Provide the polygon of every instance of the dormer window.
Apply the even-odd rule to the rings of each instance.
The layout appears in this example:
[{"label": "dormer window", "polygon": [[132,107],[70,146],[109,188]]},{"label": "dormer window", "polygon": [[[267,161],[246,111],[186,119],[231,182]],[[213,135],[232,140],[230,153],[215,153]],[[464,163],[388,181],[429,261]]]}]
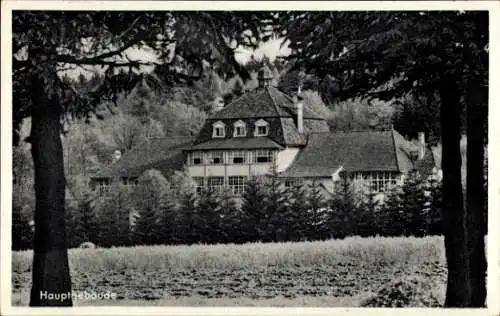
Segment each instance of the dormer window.
[{"label": "dormer window", "polygon": [[243,121],[239,120],[238,121],[234,123],[234,130],[233,137],[242,137],[246,136],[246,125]]},{"label": "dormer window", "polygon": [[212,137],[215,138],[224,138],[225,136],[225,124],[220,121],[219,121],[213,124],[213,132]]},{"label": "dormer window", "polygon": [[265,121],[261,119],[255,123],[255,131],[254,135],[257,136],[267,136],[269,132],[269,124]]}]

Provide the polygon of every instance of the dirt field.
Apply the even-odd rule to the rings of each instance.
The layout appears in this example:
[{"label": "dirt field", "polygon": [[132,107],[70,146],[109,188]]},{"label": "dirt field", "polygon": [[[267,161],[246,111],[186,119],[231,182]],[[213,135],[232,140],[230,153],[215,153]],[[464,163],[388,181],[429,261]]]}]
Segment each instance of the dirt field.
[{"label": "dirt field", "polygon": [[[77,301],[74,305],[173,305],[208,306],[213,305],[280,306],[439,306],[444,299],[445,269],[443,239],[438,237],[418,238],[353,238],[315,242],[232,245],[159,246],[103,249],[70,249],[70,263],[74,291],[110,291],[116,293],[117,301]],[[13,305],[27,305],[31,274],[31,251],[13,253]]]}]

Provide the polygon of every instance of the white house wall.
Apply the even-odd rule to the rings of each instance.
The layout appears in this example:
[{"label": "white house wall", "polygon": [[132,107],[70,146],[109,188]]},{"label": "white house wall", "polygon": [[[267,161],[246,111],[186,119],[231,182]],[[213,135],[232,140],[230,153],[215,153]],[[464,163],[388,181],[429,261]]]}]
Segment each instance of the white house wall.
[{"label": "white house wall", "polygon": [[299,148],[289,147],[290,148],[285,148],[285,149],[278,152],[277,159],[277,172],[281,172],[287,169],[292,163],[299,152],[300,150]]},{"label": "white house wall", "polygon": [[236,164],[214,165],[202,165],[188,166],[188,171],[191,177],[202,177],[221,176],[226,178],[230,176],[256,176],[268,174],[271,168],[271,163],[253,163],[251,164]]}]

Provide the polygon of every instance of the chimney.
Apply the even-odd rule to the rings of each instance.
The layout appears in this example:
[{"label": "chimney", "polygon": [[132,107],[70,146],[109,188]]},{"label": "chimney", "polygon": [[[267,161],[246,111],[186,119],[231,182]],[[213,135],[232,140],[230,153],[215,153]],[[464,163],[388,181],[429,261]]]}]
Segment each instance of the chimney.
[{"label": "chimney", "polygon": [[424,158],[425,154],[426,147],[425,140],[425,136],[424,132],[418,132],[418,147],[419,145],[418,158],[419,160]]},{"label": "chimney", "polygon": [[301,88],[299,85],[296,100],[297,120],[297,128],[299,133],[303,133],[303,99],[301,93]]}]

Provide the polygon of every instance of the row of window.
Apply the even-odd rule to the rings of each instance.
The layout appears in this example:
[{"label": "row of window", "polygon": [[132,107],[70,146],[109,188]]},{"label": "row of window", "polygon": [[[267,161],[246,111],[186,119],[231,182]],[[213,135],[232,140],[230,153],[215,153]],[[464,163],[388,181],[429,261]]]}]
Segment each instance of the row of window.
[{"label": "row of window", "polygon": [[357,172],[350,175],[350,180],[353,180],[356,186],[368,189],[376,193],[385,192],[390,191],[397,183],[400,177],[396,173],[390,172],[369,172],[371,173],[363,172]]},{"label": "row of window", "polygon": [[189,153],[188,158],[188,163],[191,165],[200,165],[209,164],[213,165],[232,164],[261,163],[268,163],[273,161],[275,156],[275,151],[269,150],[257,150],[255,151],[232,151],[228,152],[222,151],[216,151],[206,152],[198,151]]},{"label": "row of window", "polygon": [[[254,123],[255,127],[254,132],[254,136],[267,136],[269,133],[269,123],[261,119]],[[233,137],[243,137],[247,136],[247,128],[246,123],[241,120],[239,120],[233,124]],[[213,129],[212,138],[222,138],[226,137],[226,125],[222,121],[218,121],[213,124]]]},{"label": "row of window", "polygon": [[[215,176],[213,177],[209,177],[205,178],[201,177],[193,177],[192,179],[195,184],[196,191],[199,192],[204,188],[214,191],[221,191],[225,189],[226,185],[223,177]],[[244,192],[248,178],[245,176],[230,176],[228,178],[227,187],[231,190],[233,194],[240,194]]]}]

